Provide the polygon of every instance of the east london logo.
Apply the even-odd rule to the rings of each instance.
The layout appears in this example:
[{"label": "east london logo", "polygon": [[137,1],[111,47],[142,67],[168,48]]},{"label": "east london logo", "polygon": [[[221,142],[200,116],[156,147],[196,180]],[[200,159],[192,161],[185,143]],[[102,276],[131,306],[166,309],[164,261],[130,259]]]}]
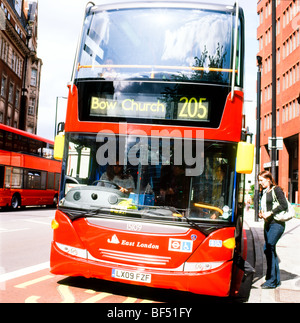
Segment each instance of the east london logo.
[{"label": "east london logo", "polygon": [[140,248],[151,249],[159,249],[159,245],[151,243],[143,243],[139,241],[128,241],[125,239],[119,240],[116,234],[115,234],[109,239],[107,239],[107,242],[111,244],[120,244],[124,246],[136,247]]}]

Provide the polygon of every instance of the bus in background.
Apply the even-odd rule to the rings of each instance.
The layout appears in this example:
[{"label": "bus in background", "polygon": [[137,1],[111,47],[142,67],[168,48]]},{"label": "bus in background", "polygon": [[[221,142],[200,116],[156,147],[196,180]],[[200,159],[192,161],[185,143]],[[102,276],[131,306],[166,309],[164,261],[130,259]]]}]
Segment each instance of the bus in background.
[{"label": "bus in background", "polygon": [[187,291],[199,294],[226,296],[237,293],[243,273],[236,265],[235,259],[246,258],[246,240],[243,233],[244,174],[252,172],[254,146],[246,141],[246,134],[242,131],[243,109],[244,22],[242,9],[238,6],[216,5],[185,1],[138,1],[130,3],[118,4],[109,3],[97,6],[91,3],[87,5],[69,93],[65,129],[55,140],[55,155],[63,160],[58,210],[52,223],[53,233],[50,264],[52,273],[73,276],[82,276],[153,287]]},{"label": "bus in background", "polygon": [[0,124],[0,207],[3,208],[8,206],[15,210],[21,206],[42,205],[57,206],[61,165],[60,161],[54,160],[53,155],[53,148],[54,142],[15,128]]}]

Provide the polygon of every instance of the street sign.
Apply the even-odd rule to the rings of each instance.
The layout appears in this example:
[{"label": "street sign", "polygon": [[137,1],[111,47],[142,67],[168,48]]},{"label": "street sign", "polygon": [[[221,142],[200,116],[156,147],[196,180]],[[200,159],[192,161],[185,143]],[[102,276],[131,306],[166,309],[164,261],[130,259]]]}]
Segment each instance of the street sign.
[{"label": "street sign", "polygon": [[[272,148],[276,148],[278,150],[283,150],[283,137],[278,137],[274,138],[270,137],[268,139],[268,149],[271,150]],[[273,139],[276,139],[276,143],[274,147],[273,146]]]}]

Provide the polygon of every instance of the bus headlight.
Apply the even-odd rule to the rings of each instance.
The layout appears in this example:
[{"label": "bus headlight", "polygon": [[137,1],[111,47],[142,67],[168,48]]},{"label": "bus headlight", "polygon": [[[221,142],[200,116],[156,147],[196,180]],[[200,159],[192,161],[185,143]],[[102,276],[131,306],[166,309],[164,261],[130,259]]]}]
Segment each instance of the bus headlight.
[{"label": "bus headlight", "polygon": [[226,261],[219,261],[217,262],[186,262],[184,265],[184,272],[197,272],[201,271],[201,272],[205,271],[212,270],[221,266]]},{"label": "bus headlight", "polygon": [[76,201],[80,200],[81,196],[80,192],[78,191],[76,191],[73,195],[73,199]]}]

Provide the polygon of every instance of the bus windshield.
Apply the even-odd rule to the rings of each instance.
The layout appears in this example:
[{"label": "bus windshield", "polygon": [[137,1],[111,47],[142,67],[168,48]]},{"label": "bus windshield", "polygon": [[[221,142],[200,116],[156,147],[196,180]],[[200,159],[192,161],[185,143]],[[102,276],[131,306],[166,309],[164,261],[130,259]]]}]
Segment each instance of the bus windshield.
[{"label": "bus windshield", "polygon": [[146,78],[164,80],[203,82],[211,82],[223,84],[229,84],[232,71],[232,44],[234,21],[233,17],[234,13],[230,11],[225,12],[200,9],[160,8],[105,10],[93,9],[87,14],[84,25],[80,53],[77,64],[77,70],[76,79],[90,78],[110,80],[114,79],[125,80],[123,79]]},{"label": "bus windshield", "polygon": [[61,188],[59,207],[64,209],[70,214],[83,216],[96,215],[100,214],[113,216],[118,215],[169,221],[183,221],[191,219],[195,221],[208,221],[231,222],[234,207],[235,193],[235,166],[236,144],[186,139],[173,139],[161,137],[145,137],[134,135],[110,135],[98,133],[97,135],[69,133],[66,137],[66,147],[69,147],[64,168],[65,176]]}]

